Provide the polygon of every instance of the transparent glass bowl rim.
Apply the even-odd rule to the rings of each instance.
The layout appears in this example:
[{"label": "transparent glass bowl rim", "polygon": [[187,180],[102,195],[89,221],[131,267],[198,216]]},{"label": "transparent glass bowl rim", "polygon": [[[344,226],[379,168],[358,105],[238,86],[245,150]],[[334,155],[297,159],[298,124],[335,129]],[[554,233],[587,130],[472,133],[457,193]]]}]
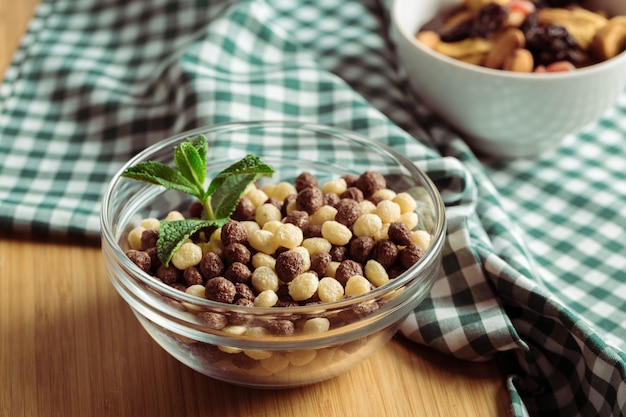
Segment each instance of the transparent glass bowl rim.
[{"label": "transparent glass bowl rim", "polygon": [[[426,173],[405,157],[385,144],[373,140],[353,131],[332,126],[294,121],[260,121],[229,122],[195,128],[166,138],[146,148],[127,161],[112,178],[103,196],[100,220],[102,238],[109,246],[118,262],[137,279],[150,288],[168,297],[210,309],[258,315],[270,315],[290,313],[306,314],[318,311],[322,308],[326,310],[342,309],[356,304],[378,299],[391,292],[414,281],[421,271],[428,270],[432,263],[437,261],[445,239],[446,224],[445,207],[441,197],[435,185]],[[140,161],[149,160],[150,156],[165,149],[173,149],[174,145],[186,138],[200,134],[212,134],[237,129],[245,129],[250,127],[273,128],[282,128],[294,130],[302,130],[336,136],[355,142],[364,147],[376,149],[397,161],[417,183],[424,187],[432,203],[435,222],[429,247],[419,261],[400,275],[387,283],[364,294],[347,298],[337,301],[307,306],[280,307],[250,307],[231,305],[205,299],[185,293],[157,280],[134,264],[125,254],[112,229],[111,207],[110,202],[113,194],[121,181],[135,181],[120,176],[126,169]],[[143,187],[157,187],[146,183]],[[127,275],[121,281],[129,279]]]}]

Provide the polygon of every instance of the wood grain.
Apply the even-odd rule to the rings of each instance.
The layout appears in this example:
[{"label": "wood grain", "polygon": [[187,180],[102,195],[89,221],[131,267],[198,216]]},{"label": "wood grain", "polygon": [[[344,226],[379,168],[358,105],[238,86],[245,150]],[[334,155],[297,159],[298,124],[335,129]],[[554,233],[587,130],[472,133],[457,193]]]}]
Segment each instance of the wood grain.
[{"label": "wood grain", "polygon": [[37,5],[40,0],[0,0],[0,77],[2,77],[17,48]]},{"label": "wood grain", "polygon": [[[168,355],[145,333],[105,275],[99,246],[0,237],[0,417],[115,416],[188,417],[212,415],[226,417],[250,416],[255,417],[381,416],[392,417],[425,416],[505,416],[511,414],[504,380],[493,363],[469,363],[456,360],[398,337],[369,359],[349,372],[332,380],[315,385],[291,390],[266,391],[241,388],[219,382],[192,371]],[[37,0],[0,0],[0,74],[7,67],[31,15]]]},{"label": "wood grain", "polygon": [[105,273],[99,247],[4,238],[0,240],[0,388],[0,416],[9,416],[168,416],[192,417],[210,414],[227,417],[252,416],[298,417],[339,416],[478,416],[482,417],[511,415],[503,379],[492,363],[469,363],[453,359],[398,336],[368,360],[342,376],[316,385],[290,390],[267,391],[235,387],[216,381],[190,370],[165,353],[143,330],[127,306],[116,292]]}]

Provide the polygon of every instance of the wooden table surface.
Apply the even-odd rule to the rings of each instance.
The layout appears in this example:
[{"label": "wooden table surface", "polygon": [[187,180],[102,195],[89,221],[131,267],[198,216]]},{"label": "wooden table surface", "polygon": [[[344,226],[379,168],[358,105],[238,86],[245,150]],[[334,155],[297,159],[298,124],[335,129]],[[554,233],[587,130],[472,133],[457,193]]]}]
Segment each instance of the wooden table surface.
[{"label": "wooden table surface", "polygon": [[[114,290],[105,273],[99,246],[91,244],[54,242],[3,236],[0,241],[0,417],[41,416],[117,416],[185,417],[190,416],[265,416],[269,417],[348,416],[404,417],[415,416],[507,416],[511,414],[504,380],[493,363],[472,363],[456,360],[398,336],[372,357],[346,374],[316,385],[290,390],[269,391],[240,388],[216,381],[190,370],[165,353],[142,329],[127,306]],[[0,75],[4,72],[33,12],[37,0],[0,0]]]}]

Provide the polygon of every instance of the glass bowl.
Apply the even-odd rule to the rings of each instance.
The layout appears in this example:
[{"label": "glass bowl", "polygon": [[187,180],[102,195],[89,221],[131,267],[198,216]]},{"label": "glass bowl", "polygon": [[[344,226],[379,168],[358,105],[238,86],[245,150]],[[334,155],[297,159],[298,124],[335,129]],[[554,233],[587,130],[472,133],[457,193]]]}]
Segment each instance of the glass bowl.
[{"label": "glass bowl", "polygon": [[[189,131],[162,141],[144,150],[133,158],[114,176],[104,196],[101,215],[102,248],[106,271],[115,288],[153,339],[180,362],[209,377],[242,386],[261,388],[285,388],[317,383],[345,372],[361,362],[383,346],[396,332],[401,322],[426,297],[439,274],[445,234],[444,206],[437,190],[428,177],[411,162],[387,147],[355,133],[331,127],[291,122],[250,122],[223,124]],[[140,269],[127,256],[128,234],[146,218],[163,218],[172,210],[185,211],[192,202],[186,194],[122,177],[121,172],[140,161],[153,160],[173,165],[173,148],[187,137],[204,134],[209,143],[207,179],[251,152],[276,169],[273,177],[260,179],[259,188],[265,183],[291,182],[304,171],[314,174],[321,183],[349,174],[360,174],[370,169],[384,175],[389,189],[411,194],[417,203],[418,228],[427,234],[430,243],[419,261],[386,283],[367,292],[331,302],[279,307],[242,306],[218,302],[185,292],[166,284]],[[226,327],[208,324],[199,318],[217,314],[227,321]],[[330,327],[312,331],[320,321]],[[281,333],[283,326],[294,331]]]}]

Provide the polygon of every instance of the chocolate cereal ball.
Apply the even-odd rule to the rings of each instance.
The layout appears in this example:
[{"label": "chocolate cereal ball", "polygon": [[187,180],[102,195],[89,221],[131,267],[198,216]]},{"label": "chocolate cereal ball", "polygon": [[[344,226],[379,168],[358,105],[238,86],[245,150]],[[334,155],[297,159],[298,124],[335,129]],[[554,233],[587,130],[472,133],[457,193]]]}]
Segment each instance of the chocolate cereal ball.
[{"label": "chocolate cereal ball", "polygon": [[324,197],[323,193],[319,188],[315,187],[306,187],[297,194],[296,199],[296,209],[305,211],[309,214],[312,214],[324,205]]},{"label": "chocolate cereal ball", "polygon": [[357,262],[364,263],[371,258],[372,252],[377,242],[372,237],[366,236],[359,236],[352,240],[349,245],[349,253],[351,258]]},{"label": "chocolate cereal ball", "polygon": [[224,271],[224,264],[220,256],[213,252],[208,251],[204,254],[199,265],[200,271],[205,279],[210,279],[222,275]]},{"label": "chocolate cereal ball", "polygon": [[251,278],[252,274],[251,270],[249,269],[247,265],[240,262],[234,262],[225,269],[224,276],[225,278],[234,283],[240,282],[241,283],[250,283]]},{"label": "chocolate cereal ball", "polygon": [[349,227],[354,223],[361,213],[361,209],[359,204],[356,200],[347,198],[342,198],[335,206],[337,212],[335,216],[335,221],[343,224]]},{"label": "chocolate cereal ball", "polygon": [[301,254],[295,251],[290,250],[280,253],[276,259],[275,270],[280,280],[286,283],[290,282],[298,275],[304,272],[304,260]]},{"label": "chocolate cereal ball", "polygon": [[389,237],[395,244],[405,246],[411,244],[412,240],[411,232],[407,225],[401,222],[392,222],[389,227],[388,232]]},{"label": "chocolate cereal ball", "polygon": [[126,252],[126,256],[136,265],[145,272],[149,272],[151,268],[151,259],[150,255],[146,252],[133,249],[131,249]]},{"label": "chocolate cereal ball", "polygon": [[293,224],[303,230],[306,230],[309,224],[309,216],[307,212],[302,210],[293,210],[285,216],[284,222]]},{"label": "chocolate cereal ball", "polygon": [[221,302],[229,304],[233,302],[236,294],[236,289],[235,284],[223,277],[216,277],[210,279],[206,282],[205,289],[205,295],[207,299],[214,301]]},{"label": "chocolate cereal ball", "polygon": [[302,172],[295,180],[295,185],[296,191],[300,192],[301,191],[306,188],[312,187],[317,188],[318,186],[318,181],[315,176],[308,172]]},{"label": "chocolate cereal ball", "polygon": [[374,171],[365,171],[360,175],[355,184],[363,193],[364,197],[369,197],[377,191],[386,188],[386,181],[382,174]]},{"label": "chocolate cereal ball", "polygon": [[424,252],[422,248],[418,245],[414,243],[411,243],[405,247],[400,253],[399,257],[401,263],[404,268],[408,268],[414,264],[423,256]]},{"label": "chocolate cereal ball", "polygon": [[399,253],[397,247],[391,240],[387,239],[382,239],[377,241],[375,247],[373,251],[373,258],[386,268],[391,267],[396,261]]},{"label": "chocolate cereal ball", "polygon": [[238,221],[249,221],[254,220],[256,211],[256,207],[252,201],[247,196],[242,196],[238,202],[234,212],[231,216],[231,219]]},{"label": "chocolate cereal ball", "polygon": [[311,256],[311,268],[309,268],[319,276],[317,277],[324,277],[326,270],[328,266],[332,260],[332,255],[327,252],[318,252]]},{"label": "chocolate cereal ball", "polygon": [[159,231],[151,229],[147,229],[142,232],[141,237],[141,244],[142,250],[146,251],[146,250],[156,247],[157,241],[159,237]]},{"label": "chocolate cereal ball", "polygon": [[238,262],[244,264],[250,263],[251,255],[250,250],[244,244],[240,243],[232,243],[224,247],[223,254],[222,254],[224,262],[228,265]]},{"label": "chocolate cereal ball", "polygon": [[239,221],[231,220],[222,227],[221,232],[221,240],[225,247],[233,243],[237,243],[244,244],[248,242],[248,236],[246,228]]},{"label": "chocolate cereal ball", "polygon": [[337,269],[335,273],[335,279],[345,286],[348,280],[353,276],[358,275],[363,276],[363,269],[361,264],[353,260],[348,259],[341,262]]}]

